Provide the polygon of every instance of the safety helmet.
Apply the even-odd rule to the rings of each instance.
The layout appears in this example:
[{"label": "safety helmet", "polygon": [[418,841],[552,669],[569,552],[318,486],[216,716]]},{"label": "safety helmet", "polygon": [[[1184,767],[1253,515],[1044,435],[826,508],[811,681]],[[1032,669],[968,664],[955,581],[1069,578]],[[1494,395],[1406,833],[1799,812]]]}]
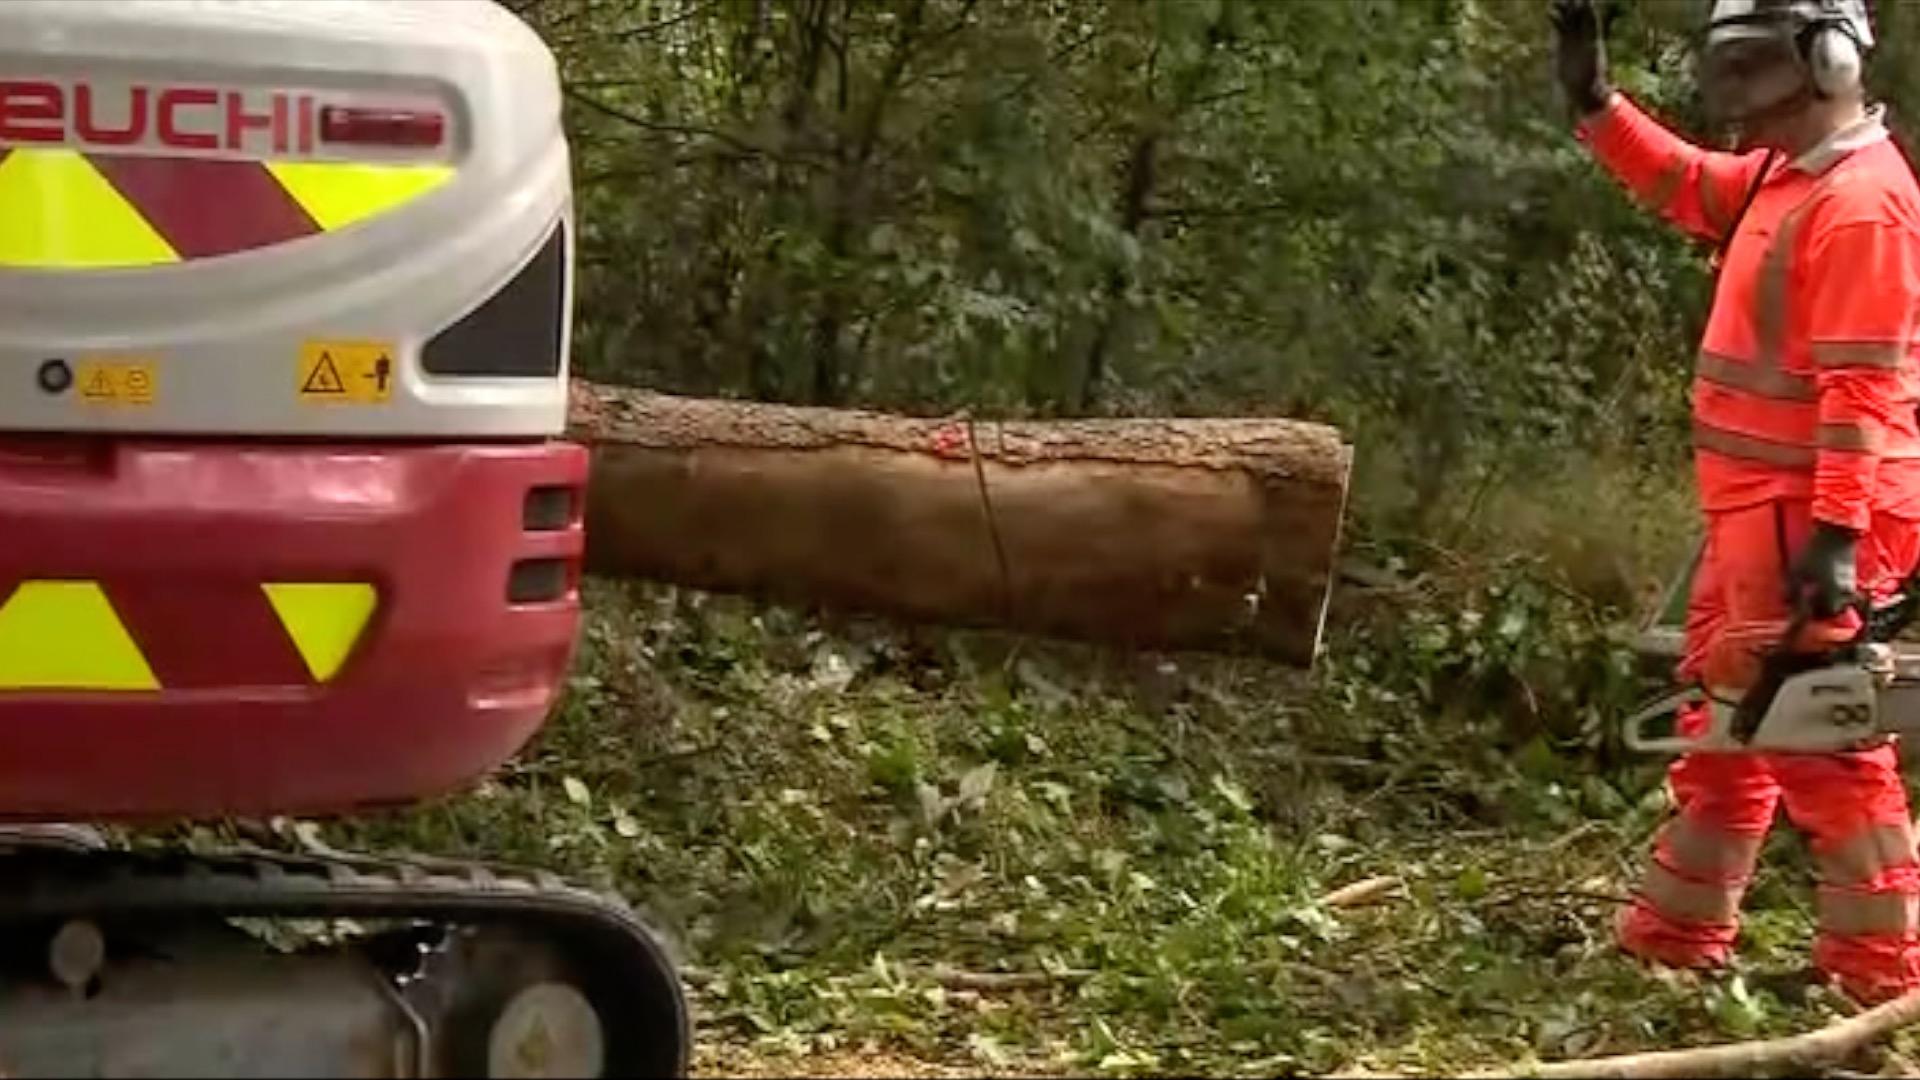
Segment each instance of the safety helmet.
[{"label": "safety helmet", "polygon": [[1857,91],[1861,85],[1865,55],[1875,44],[1867,0],[1713,0],[1702,42],[1700,78],[1707,108],[1714,117],[1742,129],[1791,111],[1813,98],[1839,96]]},{"label": "safety helmet", "polygon": [[1818,92],[1824,95],[1840,94],[1859,85],[1865,54],[1876,45],[1867,0],[1713,0],[1704,45],[1709,56],[1735,45],[1771,45],[1788,49],[1797,57]]}]

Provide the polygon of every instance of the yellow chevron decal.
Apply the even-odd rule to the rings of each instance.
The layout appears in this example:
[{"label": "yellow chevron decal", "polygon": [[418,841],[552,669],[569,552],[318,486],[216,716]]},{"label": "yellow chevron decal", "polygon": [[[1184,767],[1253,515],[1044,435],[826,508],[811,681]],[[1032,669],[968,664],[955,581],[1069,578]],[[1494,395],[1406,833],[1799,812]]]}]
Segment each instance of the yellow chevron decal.
[{"label": "yellow chevron decal", "polygon": [[179,262],[177,253],[80,153],[71,150],[15,148],[0,161],[0,266],[50,269],[151,266]]},{"label": "yellow chevron decal", "polygon": [[270,583],[262,586],[275,612],[317,683],[328,683],[341,669],[378,605],[375,587],[362,583]]},{"label": "yellow chevron decal", "polygon": [[284,188],[324,230],[334,230],[386,212],[431,191],[454,175],[454,168],[436,165],[387,165],[293,162],[267,162],[267,167]]},{"label": "yellow chevron decal", "polygon": [[154,674],[98,584],[84,581],[30,581],[22,583],[0,607],[0,690],[59,690],[152,691],[160,688]]}]

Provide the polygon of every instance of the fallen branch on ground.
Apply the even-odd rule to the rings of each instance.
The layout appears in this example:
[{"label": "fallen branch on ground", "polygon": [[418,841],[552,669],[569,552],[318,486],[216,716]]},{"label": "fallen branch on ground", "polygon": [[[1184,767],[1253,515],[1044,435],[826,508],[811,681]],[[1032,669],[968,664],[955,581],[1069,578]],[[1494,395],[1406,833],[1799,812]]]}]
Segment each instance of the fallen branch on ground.
[{"label": "fallen branch on ground", "polygon": [[1605,826],[1600,821],[1588,820],[1545,846],[1542,853],[1552,853],[1572,845],[1587,836],[1604,831]]},{"label": "fallen branch on ground", "polygon": [[957,969],[941,965],[937,965],[925,971],[925,976],[945,990],[1001,993],[1073,985],[1086,981],[1093,973],[1087,970],[1007,972],[985,972]]},{"label": "fallen branch on ground", "polygon": [[1495,908],[1526,900],[1572,900],[1619,905],[1633,903],[1633,896],[1624,893],[1575,888],[1556,889],[1550,888],[1529,888],[1499,891],[1479,901],[1482,908]]},{"label": "fallen branch on ground", "polygon": [[[1034,971],[1010,972],[987,972],[958,969],[943,965],[935,965],[927,968],[918,969],[915,973],[945,990],[984,993],[1005,993],[1076,985],[1090,978],[1094,972],[1088,970],[1072,969],[1056,972]],[[684,982],[697,989],[707,988],[720,980],[719,974],[702,968],[682,967],[680,974]]]},{"label": "fallen branch on ground", "polygon": [[1898,1030],[1920,1020],[1920,990],[1915,990],[1864,1012],[1815,1031],[1789,1037],[1681,1050],[1652,1052],[1565,1061],[1477,1075],[1482,1077],[1611,1078],[1618,1080],[1660,1080],[1664,1078],[1805,1075],[1808,1071],[1837,1063]]},{"label": "fallen branch on ground", "polygon": [[1358,907],[1379,901],[1402,886],[1402,880],[1398,876],[1384,875],[1366,878],[1334,890],[1320,899],[1321,906],[1332,908]]}]

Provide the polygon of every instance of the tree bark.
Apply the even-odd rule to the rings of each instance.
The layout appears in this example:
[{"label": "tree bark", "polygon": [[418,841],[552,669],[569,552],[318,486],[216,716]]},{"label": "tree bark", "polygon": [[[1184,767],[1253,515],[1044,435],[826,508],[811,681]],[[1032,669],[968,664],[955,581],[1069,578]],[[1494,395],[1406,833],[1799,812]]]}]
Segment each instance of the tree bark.
[{"label": "tree bark", "polygon": [[1316,651],[1325,615],[1351,464],[1351,450],[1332,427],[1279,419],[1022,422],[917,419],[854,411],[678,398],[581,382],[575,384],[573,433],[595,447],[587,517],[589,571],[953,625],[993,626],[1138,648],[1248,650],[1307,666]]}]

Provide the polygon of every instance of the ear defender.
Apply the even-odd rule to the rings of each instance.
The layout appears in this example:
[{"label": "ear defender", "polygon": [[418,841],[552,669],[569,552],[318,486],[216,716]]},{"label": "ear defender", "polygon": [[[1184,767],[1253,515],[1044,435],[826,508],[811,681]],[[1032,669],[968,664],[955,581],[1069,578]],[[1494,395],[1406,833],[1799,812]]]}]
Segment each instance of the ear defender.
[{"label": "ear defender", "polygon": [[1843,24],[1815,23],[1801,37],[1801,51],[1816,90],[1822,97],[1832,97],[1855,90],[1861,82],[1863,61],[1860,45],[1848,27]]}]

